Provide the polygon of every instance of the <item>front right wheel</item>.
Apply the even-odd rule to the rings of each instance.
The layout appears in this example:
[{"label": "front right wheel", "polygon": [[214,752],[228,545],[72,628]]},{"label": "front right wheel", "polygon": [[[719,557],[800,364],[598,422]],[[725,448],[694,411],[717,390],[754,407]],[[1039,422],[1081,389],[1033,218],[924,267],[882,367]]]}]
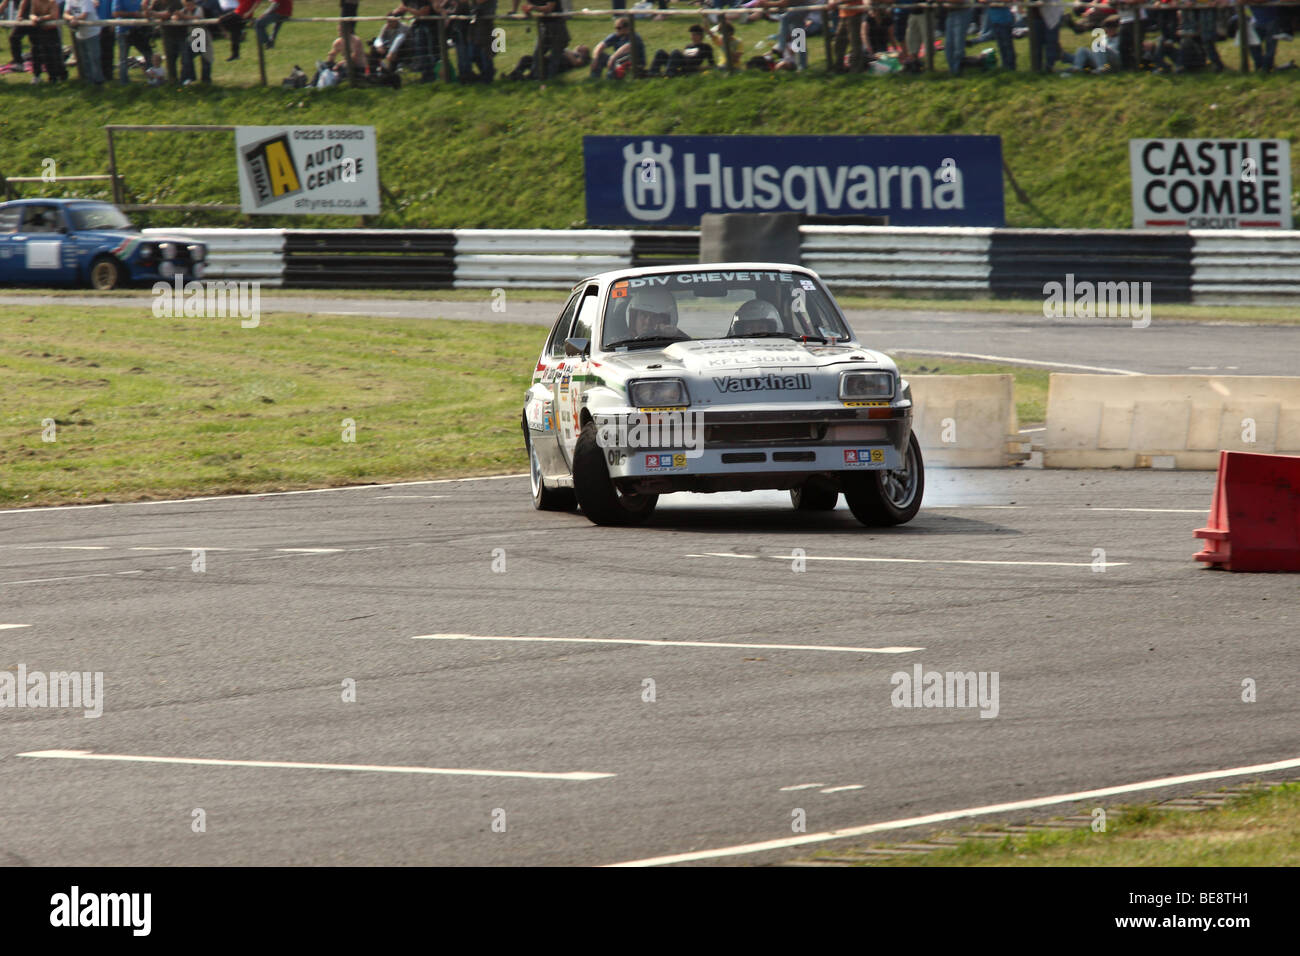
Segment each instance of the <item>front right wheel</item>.
[{"label": "front right wheel", "polygon": [[573,464],[574,491],[581,511],[594,523],[600,525],[628,525],[643,523],[655,509],[658,494],[645,495],[624,493],[616,486],[609,474],[604,451],[597,441],[597,430],[594,422],[589,421],[583,427],[575,446]]},{"label": "front right wheel", "polygon": [[890,471],[881,470],[841,473],[841,487],[847,504],[854,515],[862,524],[869,526],[891,526],[908,522],[918,513],[924,492],[924,465],[918,441],[913,431],[910,438],[902,469]]}]

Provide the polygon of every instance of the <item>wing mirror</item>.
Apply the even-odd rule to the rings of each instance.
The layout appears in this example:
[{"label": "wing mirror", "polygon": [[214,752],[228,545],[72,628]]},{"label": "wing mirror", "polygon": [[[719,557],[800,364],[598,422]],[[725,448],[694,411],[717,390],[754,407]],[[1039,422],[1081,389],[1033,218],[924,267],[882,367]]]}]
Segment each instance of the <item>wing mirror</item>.
[{"label": "wing mirror", "polygon": [[590,350],[590,340],[586,338],[576,337],[570,337],[565,340],[565,354],[568,356],[584,356],[589,354]]}]

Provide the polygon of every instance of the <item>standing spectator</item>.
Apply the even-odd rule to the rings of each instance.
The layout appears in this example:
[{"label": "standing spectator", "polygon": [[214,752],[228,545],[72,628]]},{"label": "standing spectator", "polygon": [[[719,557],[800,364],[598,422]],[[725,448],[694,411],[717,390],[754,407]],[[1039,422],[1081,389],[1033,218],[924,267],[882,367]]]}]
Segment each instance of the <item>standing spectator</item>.
[{"label": "standing spectator", "polygon": [[1010,5],[988,6],[985,21],[988,30],[994,38],[997,46],[999,59],[1005,70],[1016,70],[1016,57],[1012,34],[1015,15]]},{"label": "standing spectator", "polygon": [[443,0],[443,10],[445,14],[453,16],[458,19],[445,20],[448,42],[455,51],[456,57],[456,71],[458,82],[465,84],[473,82],[473,75],[469,37],[469,18],[472,14],[472,0]]},{"label": "standing spectator", "polygon": [[[28,23],[11,28],[10,37],[11,64],[14,71],[24,70],[23,51],[23,40],[27,39],[35,50],[35,42],[32,38],[36,29]],[[29,21],[31,16],[30,9],[30,0],[14,0],[7,7],[7,18],[17,21]],[[39,75],[39,70],[33,54],[33,68],[34,76]]]},{"label": "standing spectator", "polygon": [[420,70],[422,82],[432,82],[435,78],[435,28],[431,18],[434,14],[433,0],[404,0],[403,4],[393,11],[392,16],[399,17],[409,13],[414,19],[402,28],[398,36],[390,42],[390,52],[383,62],[390,71],[396,71],[398,53],[408,36],[412,43],[415,67]]},{"label": "standing spectator", "polygon": [[[116,30],[119,64],[119,82],[126,85],[129,81],[128,70],[130,63],[130,49],[133,47],[144,55],[146,64],[152,61],[152,50],[150,28],[146,26],[117,25]],[[111,11],[114,19],[122,20],[145,19],[144,0],[113,0]]]},{"label": "standing spectator", "polygon": [[954,76],[960,76],[965,55],[966,39],[972,16],[972,9],[965,0],[947,0],[950,4],[947,13],[944,36],[944,51],[950,74]]},{"label": "standing spectator", "polygon": [[67,0],[64,13],[64,17],[73,29],[73,38],[77,60],[82,66],[86,81],[97,86],[104,84],[104,76],[102,70],[99,17],[95,0]]},{"label": "standing spectator", "polygon": [[902,41],[902,52],[900,62],[903,68],[911,72],[920,72],[923,68],[926,46],[933,43],[933,37],[926,35],[926,20],[924,10],[915,8],[918,0],[899,0],[894,10],[896,30]]},{"label": "standing spectator", "polygon": [[201,77],[204,84],[211,83],[211,70],[214,57],[212,46],[212,32],[208,26],[195,24],[188,22],[205,19],[211,19],[210,13],[198,5],[197,0],[183,0],[182,9],[176,18],[187,26],[187,34],[181,49],[181,86],[193,84],[197,80],[193,61],[197,55],[201,61]]},{"label": "standing spectator", "polygon": [[270,0],[271,4],[269,11],[256,21],[256,33],[262,46],[266,49],[273,49],[282,23],[291,18],[293,11],[293,0]]},{"label": "standing spectator", "polygon": [[[864,27],[862,14],[866,7],[851,0],[827,0],[832,12],[837,14],[833,45],[832,61],[834,72],[844,72],[859,73],[864,69],[863,49]],[[847,68],[845,62],[846,47],[849,55]]]},{"label": "standing spectator", "polygon": [[[101,26],[99,38],[101,71],[104,75],[106,80],[111,71],[115,55],[116,43],[115,30],[110,26]],[[102,23],[112,19],[112,0],[97,0],[97,10],[98,20]]]},{"label": "standing spectator", "polygon": [[619,75],[616,71],[620,66],[626,69],[644,70],[646,61],[644,44],[640,36],[631,32],[631,21],[626,17],[622,17],[615,21],[614,31],[599,43],[593,53],[594,60],[590,72],[591,78],[598,78],[602,72],[606,72],[608,78],[613,79]]},{"label": "standing spectator", "polygon": [[1197,30],[1207,61],[1216,73],[1224,71],[1224,64],[1217,50],[1218,30],[1218,10],[1212,7],[1207,8],[1190,11],[1190,15],[1194,19],[1197,26]]},{"label": "standing spectator", "polygon": [[175,86],[179,81],[178,77],[181,55],[181,49],[187,38],[188,30],[177,18],[184,6],[183,0],[154,0],[149,12],[149,18],[159,20],[161,27],[161,34],[168,81]]},{"label": "standing spectator", "polygon": [[1031,69],[1036,73],[1052,73],[1056,63],[1062,59],[1059,34],[1063,10],[1062,0],[1044,0],[1041,6],[1031,10],[1029,21],[1031,37],[1037,37],[1037,46],[1031,45]]},{"label": "standing spectator", "polygon": [[1258,38],[1258,45],[1250,45],[1250,52],[1257,72],[1273,72],[1279,27],[1278,9],[1268,5],[1276,0],[1264,0],[1251,5],[1251,18],[1255,33]]},{"label": "standing spectator", "polygon": [[570,38],[565,18],[559,15],[563,12],[561,0],[547,0],[541,4],[526,2],[522,5],[524,13],[529,16],[535,11],[539,14],[538,21],[538,40],[541,57],[541,64],[534,64],[534,74],[539,74],[544,79],[554,78],[561,70],[561,62],[564,58],[565,48]]},{"label": "standing spectator", "polygon": [[657,51],[649,69],[649,76],[659,76],[662,70],[667,77],[700,72],[706,62],[711,66],[713,62],[713,49],[704,42],[702,25],[694,24],[687,29],[691,40],[683,49],[674,49],[670,54],[662,49]]},{"label": "standing spectator", "polygon": [[57,0],[31,0],[30,7],[33,32],[31,36],[33,51],[33,80],[37,79],[42,65],[52,83],[67,79],[61,40],[61,18]]},{"label": "standing spectator", "polygon": [[470,54],[469,68],[462,68],[461,81],[491,83],[495,75],[493,37],[497,0],[473,0],[471,5],[474,18],[469,25],[468,35]]}]

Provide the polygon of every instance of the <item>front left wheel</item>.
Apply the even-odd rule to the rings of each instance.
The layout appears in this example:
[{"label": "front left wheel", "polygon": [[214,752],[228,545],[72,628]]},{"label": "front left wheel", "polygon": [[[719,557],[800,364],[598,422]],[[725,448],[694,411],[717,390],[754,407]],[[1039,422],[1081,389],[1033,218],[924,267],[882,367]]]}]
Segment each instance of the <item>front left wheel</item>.
[{"label": "front left wheel", "polygon": [[589,421],[583,426],[575,447],[573,463],[574,490],[581,510],[594,523],[600,525],[629,525],[643,523],[655,509],[658,494],[645,495],[624,493],[614,483],[609,474],[604,451],[597,442],[597,430],[594,422]]},{"label": "front left wheel", "polygon": [[91,287],[97,291],[111,291],[122,287],[126,280],[125,271],[115,258],[105,255],[100,255],[91,265],[89,274]]},{"label": "front left wheel", "polygon": [[924,492],[924,469],[921,451],[915,433],[911,433],[902,469],[891,471],[883,470],[841,473],[841,487],[847,503],[854,515],[864,526],[892,526],[908,522],[918,513]]}]

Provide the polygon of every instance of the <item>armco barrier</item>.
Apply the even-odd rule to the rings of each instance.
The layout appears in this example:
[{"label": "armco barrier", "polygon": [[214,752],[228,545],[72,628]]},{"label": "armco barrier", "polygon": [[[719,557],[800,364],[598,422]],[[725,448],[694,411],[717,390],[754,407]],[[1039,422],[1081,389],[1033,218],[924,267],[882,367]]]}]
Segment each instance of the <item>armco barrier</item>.
[{"label": "armco barrier", "polygon": [[913,227],[801,225],[800,229],[803,264],[818,273],[833,289],[847,291],[933,293],[987,297],[990,290],[989,245],[994,229],[969,227],[927,228]]},{"label": "armco barrier", "polygon": [[1063,468],[1161,467],[1208,470],[1217,467],[1220,450],[1227,450],[1300,455],[1300,377],[1156,375],[1122,376],[1053,373],[1050,378],[1043,466]]},{"label": "armco barrier", "polygon": [[[1263,230],[1166,232],[1142,230],[1112,231],[805,225],[800,227],[802,262],[822,275],[835,292],[882,292],[969,297],[1007,296],[1044,299],[1046,284],[1073,274],[1076,283],[1151,282],[1152,301],[1207,304],[1294,303],[1300,301],[1300,233]],[[210,275],[320,288],[566,287],[601,269],[698,261],[699,232],[634,230],[383,230],[151,229],[144,233],[190,236],[210,242]]]},{"label": "armco barrier", "polygon": [[1027,457],[1021,450],[1013,391],[1013,376],[1009,374],[994,375],[932,375],[908,376],[914,404],[913,429],[921,445],[926,464],[941,467],[1002,467]]},{"label": "armco barrier", "polygon": [[1233,571],[1279,571],[1300,572],[1300,458],[1224,451],[1220,456],[1215,494],[1207,527],[1196,530],[1194,534],[1208,543],[1194,558],[1211,566]]},{"label": "armco barrier", "polygon": [[1095,231],[1041,229],[1031,230],[995,229],[989,246],[990,286],[995,297],[1043,299],[1047,283],[1062,282],[1072,273],[1076,288],[1082,283],[1150,282],[1151,302],[1190,302],[1192,298],[1192,261],[1193,239],[1186,233],[1153,230]]}]

